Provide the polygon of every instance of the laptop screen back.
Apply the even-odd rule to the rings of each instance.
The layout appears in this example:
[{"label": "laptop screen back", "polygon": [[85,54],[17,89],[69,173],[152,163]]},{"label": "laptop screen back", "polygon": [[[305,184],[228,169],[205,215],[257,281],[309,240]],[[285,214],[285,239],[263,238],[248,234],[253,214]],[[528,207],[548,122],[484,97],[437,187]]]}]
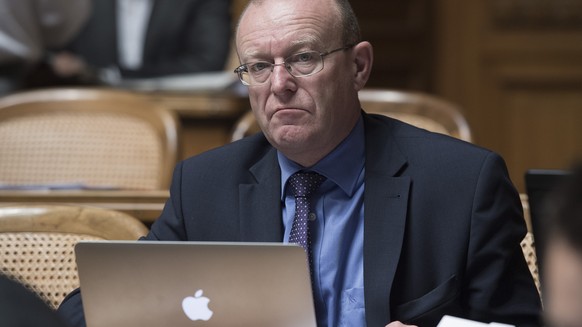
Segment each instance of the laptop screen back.
[{"label": "laptop screen back", "polygon": [[528,170],[525,175],[525,181],[530,211],[532,230],[534,236],[538,270],[541,277],[544,260],[544,251],[546,243],[546,225],[549,218],[545,204],[549,196],[559,184],[569,173],[563,170]]},{"label": "laptop screen back", "polygon": [[276,243],[205,243],[183,242],[116,242],[81,242],[76,247],[82,298],[88,327],[135,326],[211,327],[216,326],[251,326],[316,327],[310,281],[305,252],[299,246]]}]

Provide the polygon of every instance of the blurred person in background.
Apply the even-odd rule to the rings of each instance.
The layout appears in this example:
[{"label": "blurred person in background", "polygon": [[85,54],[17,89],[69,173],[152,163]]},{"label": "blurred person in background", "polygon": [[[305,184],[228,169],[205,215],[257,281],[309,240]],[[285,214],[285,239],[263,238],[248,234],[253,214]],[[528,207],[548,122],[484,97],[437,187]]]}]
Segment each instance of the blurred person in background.
[{"label": "blurred person in background", "polygon": [[88,0],[0,0],[0,95],[20,89],[24,86],[26,78],[47,55],[47,49],[56,48],[62,46],[76,34],[89,16],[90,5]]},{"label": "blurred person in background", "polygon": [[547,326],[552,327],[577,327],[582,326],[582,165],[578,164],[571,174],[550,198],[546,205],[550,217],[551,217],[545,252],[545,260],[543,270],[543,294]]},{"label": "blurred person in background", "polygon": [[228,56],[231,30],[230,0],[174,0],[170,1],[150,0],[92,0],[92,14],[84,28],[72,42],[53,58],[52,65],[55,73],[62,78],[71,78],[87,76],[94,76],[96,80],[115,83],[122,79],[133,78],[149,78],[180,74],[188,74],[223,70]]},{"label": "blurred person in background", "polygon": [[[65,327],[67,326],[55,312],[35,294],[27,289],[19,283],[0,273],[0,326],[13,327]],[[10,0],[15,2],[18,0]]]}]

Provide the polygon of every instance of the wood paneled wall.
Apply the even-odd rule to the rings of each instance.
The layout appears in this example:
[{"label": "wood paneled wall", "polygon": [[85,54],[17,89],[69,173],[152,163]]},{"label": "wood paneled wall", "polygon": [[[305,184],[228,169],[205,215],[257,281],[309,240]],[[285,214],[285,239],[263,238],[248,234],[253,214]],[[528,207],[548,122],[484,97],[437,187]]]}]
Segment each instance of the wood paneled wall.
[{"label": "wood paneled wall", "polygon": [[582,0],[476,0],[472,1],[456,0],[441,0],[437,9],[438,33],[436,39],[438,46],[434,91],[462,106],[472,128],[477,143],[501,153],[506,160],[513,180],[520,190],[524,192],[523,175],[526,170],[532,168],[568,168],[574,159],[582,153]]},{"label": "wood paneled wall", "polygon": [[369,86],[423,91],[441,96],[459,105],[471,126],[476,143],[500,153],[506,160],[512,179],[520,191],[524,192],[523,174],[529,168],[568,168],[574,160],[582,154],[582,0],[436,0],[384,1],[360,0],[351,2],[361,22],[364,38],[372,42],[375,50],[374,70]]},{"label": "wood paneled wall", "polygon": [[433,55],[434,51],[434,1],[426,0],[385,0],[381,1],[362,0],[350,2],[360,22],[363,39],[371,42],[374,48],[374,62],[373,69],[368,86],[420,90],[424,91],[432,89],[434,67],[436,62]]}]

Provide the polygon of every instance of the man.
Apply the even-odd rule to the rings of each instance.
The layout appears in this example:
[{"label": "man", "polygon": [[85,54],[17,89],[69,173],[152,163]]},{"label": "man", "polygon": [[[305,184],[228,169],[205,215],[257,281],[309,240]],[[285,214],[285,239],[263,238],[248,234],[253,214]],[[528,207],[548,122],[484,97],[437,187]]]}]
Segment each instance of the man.
[{"label": "man", "polygon": [[[529,326],[537,326],[540,307],[539,298],[519,245],[526,232],[519,198],[509,179],[503,161],[494,153],[446,136],[427,132],[392,119],[362,113],[357,92],[364,87],[372,67],[372,45],[360,39],[358,25],[347,0],[266,0],[251,2],[241,17],[237,31],[236,44],[241,66],[236,70],[244,83],[249,85],[249,96],[253,111],[263,132],[179,163],[175,171],[170,199],[146,238],[150,240],[170,240],[280,242],[296,241],[306,247],[310,256],[314,296],[318,326],[397,326],[403,323],[434,327],[444,314]],[[315,186],[310,197],[309,222],[301,220],[304,200],[293,196],[299,179],[308,180]],[[74,294],[63,305],[63,313],[80,311],[79,294]],[[298,231],[309,229],[310,241],[304,242]]]},{"label": "man", "polygon": [[549,326],[556,327],[576,327],[582,325],[582,240],[580,236],[582,232],[582,166],[579,166],[565,181],[563,185],[552,196],[548,205],[551,219],[547,245],[545,252],[543,290],[546,318]]}]

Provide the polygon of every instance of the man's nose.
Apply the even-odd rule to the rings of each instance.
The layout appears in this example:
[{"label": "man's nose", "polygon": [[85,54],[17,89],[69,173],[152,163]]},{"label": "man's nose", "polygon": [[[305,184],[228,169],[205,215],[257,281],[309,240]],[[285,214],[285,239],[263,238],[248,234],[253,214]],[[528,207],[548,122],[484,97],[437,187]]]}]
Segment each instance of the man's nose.
[{"label": "man's nose", "polygon": [[272,68],[271,79],[271,89],[273,93],[276,93],[287,90],[292,89],[294,84],[294,77],[290,74],[285,65],[285,63],[281,63],[277,64],[274,64]]}]

